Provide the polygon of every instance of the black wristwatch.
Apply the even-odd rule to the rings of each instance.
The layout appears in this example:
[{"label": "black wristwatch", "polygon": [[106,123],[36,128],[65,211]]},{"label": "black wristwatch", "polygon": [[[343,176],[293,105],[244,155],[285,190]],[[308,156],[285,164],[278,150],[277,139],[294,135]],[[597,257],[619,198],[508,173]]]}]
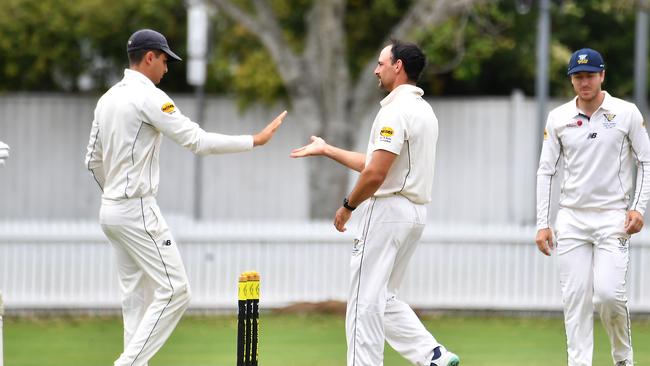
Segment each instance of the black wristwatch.
[{"label": "black wristwatch", "polygon": [[349,201],[347,197],[345,197],[343,201],[343,207],[350,211],[354,211],[357,207],[353,207],[349,205]]}]

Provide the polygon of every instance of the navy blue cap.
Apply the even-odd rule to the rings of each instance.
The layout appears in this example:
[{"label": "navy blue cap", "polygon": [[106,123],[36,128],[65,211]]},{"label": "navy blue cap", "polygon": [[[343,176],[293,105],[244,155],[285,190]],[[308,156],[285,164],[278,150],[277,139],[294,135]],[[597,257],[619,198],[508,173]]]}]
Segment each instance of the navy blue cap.
[{"label": "navy blue cap", "polygon": [[580,72],[588,72],[593,73],[605,70],[605,63],[600,53],[590,48],[583,48],[573,53],[569,62],[567,75],[569,75]]},{"label": "navy blue cap", "polygon": [[166,53],[170,57],[172,61],[182,61],[182,59],[171,50],[165,37],[159,32],[149,29],[141,29],[132,34],[127,43],[127,53],[145,49],[151,49],[160,50]]}]

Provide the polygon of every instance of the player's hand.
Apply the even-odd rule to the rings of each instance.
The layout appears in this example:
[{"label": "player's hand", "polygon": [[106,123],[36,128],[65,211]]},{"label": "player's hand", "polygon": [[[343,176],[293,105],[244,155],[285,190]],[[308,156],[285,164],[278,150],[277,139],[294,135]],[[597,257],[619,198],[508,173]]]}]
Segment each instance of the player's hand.
[{"label": "player's hand", "polygon": [[282,123],[287,114],[286,110],[281,113],[263,129],[258,133],[253,136],[254,146],[260,146],[266,144],[273,136],[276,131]]},{"label": "player's hand", "polygon": [[553,238],[552,232],[550,228],[544,228],[546,229],[541,229],[537,231],[536,239],[535,240],[539,250],[545,255],[550,256],[551,252],[554,247]]},{"label": "player's hand", "polygon": [[295,149],[291,151],[290,157],[295,158],[310,156],[320,155],[324,155],[327,144],[322,138],[315,136],[311,136],[311,143],[302,147]]},{"label": "player's hand", "polygon": [[350,218],[352,213],[351,211],[343,207],[340,207],[337,211],[334,218],[334,225],[336,229],[340,232],[342,232],[346,231],[346,229],[345,225]]},{"label": "player's hand", "polygon": [[625,226],[625,230],[627,234],[634,234],[639,232],[642,228],[644,224],[643,216],[639,212],[634,210],[629,210],[626,215]]}]

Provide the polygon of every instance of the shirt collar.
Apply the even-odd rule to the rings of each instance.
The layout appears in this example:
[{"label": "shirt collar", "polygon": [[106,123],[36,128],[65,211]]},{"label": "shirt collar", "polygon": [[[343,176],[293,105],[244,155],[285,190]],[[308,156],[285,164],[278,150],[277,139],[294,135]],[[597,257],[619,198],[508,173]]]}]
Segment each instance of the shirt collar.
[{"label": "shirt collar", "polygon": [[[612,107],[613,99],[610,94],[606,91],[601,91],[604,93],[604,97],[603,101],[596,111],[594,113],[599,110],[602,109],[606,111],[610,111],[611,113],[613,106]],[[575,96],[573,100],[573,105],[575,106],[576,116],[578,115],[582,115],[585,113],[578,108],[577,103],[577,98],[579,97]]]},{"label": "shirt collar", "polygon": [[139,71],[129,69],[125,69],[124,72],[124,78],[127,79],[131,80],[138,81],[147,85],[154,86],[155,88],[155,86],[151,80]]},{"label": "shirt collar", "polygon": [[387,105],[393,101],[400,96],[409,94],[414,95],[420,97],[424,94],[422,89],[411,84],[401,84],[391,91],[385,98],[381,100],[380,104],[382,107]]}]

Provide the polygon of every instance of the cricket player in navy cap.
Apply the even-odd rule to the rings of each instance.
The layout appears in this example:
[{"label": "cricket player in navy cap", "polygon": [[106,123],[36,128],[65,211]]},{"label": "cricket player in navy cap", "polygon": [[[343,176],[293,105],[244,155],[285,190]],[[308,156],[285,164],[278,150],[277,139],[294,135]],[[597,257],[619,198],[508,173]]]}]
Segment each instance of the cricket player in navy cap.
[{"label": "cricket player in navy cap", "polygon": [[122,300],[124,331],[124,351],[115,362],[115,366],[144,366],[162,346],[180,319],[190,300],[188,280],[177,245],[156,202],[159,180],[159,155],[163,135],[197,154],[218,154],[248,151],[269,141],[286,116],[286,110],[257,134],[234,136],[206,132],[184,115],[168,95],[156,87],[168,70],[167,61],[181,61],[180,57],[171,50],[165,37],[154,30],[145,29],[134,32],[126,44],[130,67],[124,71],[124,78],[107,91],[98,101],[94,114],[85,162],[102,191],[99,219],[102,229],[115,250]]},{"label": "cricket player in navy cap", "polygon": [[[627,293],[630,253],[630,237],[643,228],[643,217],[650,193],[650,144],[643,117],[635,105],[612,96],[601,89],[605,76],[605,64],[601,55],[593,49],[585,48],[574,52],[569,62],[568,73],[576,95],[571,101],[551,111],[548,116],[537,176],[537,228],[536,243],[542,254],[551,255],[554,251],[557,256],[564,311],[569,366],[591,366],[593,351],[593,310],[597,309],[610,341],[613,363],[617,366],[633,366],[633,355]],[[551,189],[557,183],[555,177],[560,166],[565,167],[557,216],[554,225],[549,222]],[[636,188],[633,180],[636,166]]]}]

